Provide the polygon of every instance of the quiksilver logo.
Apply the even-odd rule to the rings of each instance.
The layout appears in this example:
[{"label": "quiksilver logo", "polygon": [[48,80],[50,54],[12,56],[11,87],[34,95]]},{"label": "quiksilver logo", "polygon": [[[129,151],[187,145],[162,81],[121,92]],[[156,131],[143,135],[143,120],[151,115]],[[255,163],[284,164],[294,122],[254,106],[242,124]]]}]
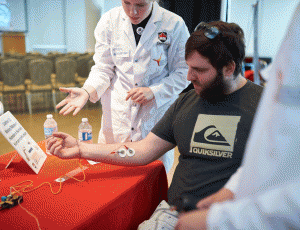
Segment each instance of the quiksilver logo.
[{"label": "quiksilver logo", "polygon": [[209,125],[211,126],[208,126],[202,130],[196,133],[195,132],[194,141],[195,142],[209,144],[217,145],[230,146],[230,145],[226,140],[219,130],[213,125]]},{"label": "quiksilver logo", "polygon": [[[197,148],[197,153],[199,154],[215,156],[222,156],[223,158],[226,151],[226,155],[229,156],[227,153],[233,153],[235,142],[237,127],[241,117],[239,116],[214,115],[208,114],[199,114],[196,121],[190,144],[190,153],[196,153],[194,148]],[[199,153],[200,149],[219,151],[221,151],[212,153],[200,152]]]}]

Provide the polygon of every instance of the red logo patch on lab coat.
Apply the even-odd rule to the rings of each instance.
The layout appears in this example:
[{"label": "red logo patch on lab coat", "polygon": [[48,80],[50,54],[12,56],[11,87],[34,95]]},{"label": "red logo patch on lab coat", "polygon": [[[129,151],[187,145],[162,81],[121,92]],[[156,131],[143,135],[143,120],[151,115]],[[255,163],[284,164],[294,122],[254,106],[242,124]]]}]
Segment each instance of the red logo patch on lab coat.
[{"label": "red logo patch on lab coat", "polygon": [[161,42],[165,42],[167,39],[167,33],[165,32],[162,32],[158,33],[158,38]]}]

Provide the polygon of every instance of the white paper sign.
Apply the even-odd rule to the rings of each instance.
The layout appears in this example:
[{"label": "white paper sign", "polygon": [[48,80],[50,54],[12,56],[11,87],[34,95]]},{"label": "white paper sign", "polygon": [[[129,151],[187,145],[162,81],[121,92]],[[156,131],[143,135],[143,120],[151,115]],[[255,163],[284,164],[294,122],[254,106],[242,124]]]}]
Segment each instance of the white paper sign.
[{"label": "white paper sign", "polygon": [[25,161],[36,174],[38,174],[44,163],[47,157],[47,156],[43,151],[27,132],[13,115],[8,111],[1,116],[0,117],[0,131],[3,135],[8,141],[16,150]]}]

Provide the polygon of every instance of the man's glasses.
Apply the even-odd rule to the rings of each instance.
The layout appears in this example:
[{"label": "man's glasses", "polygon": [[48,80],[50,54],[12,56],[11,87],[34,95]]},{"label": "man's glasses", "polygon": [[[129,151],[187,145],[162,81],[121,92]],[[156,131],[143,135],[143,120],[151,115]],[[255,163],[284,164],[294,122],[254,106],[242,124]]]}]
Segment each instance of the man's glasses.
[{"label": "man's glasses", "polygon": [[204,22],[200,22],[196,27],[194,31],[194,32],[204,29],[204,35],[209,39],[214,39],[218,34],[219,36],[220,32],[218,28],[214,26],[211,26]]}]

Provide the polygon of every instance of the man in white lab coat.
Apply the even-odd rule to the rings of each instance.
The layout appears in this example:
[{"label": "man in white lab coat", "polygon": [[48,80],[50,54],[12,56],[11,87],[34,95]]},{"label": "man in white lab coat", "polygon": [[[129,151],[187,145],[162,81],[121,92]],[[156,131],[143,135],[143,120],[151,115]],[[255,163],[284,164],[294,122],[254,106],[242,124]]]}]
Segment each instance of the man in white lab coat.
[{"label": "man in white lab coat", "polygon": [[[235,200],[213,204],[210,209],[203,209],[187,213],[179,218],[176,229],[279,229],[300,229],[300,163],[299,158],[300,140],[299,136],[300,124],[300,102],[299,98],[300,86],[300,66],[299,62],[300,52],[299,38],[300,34],[300,4],[298,4],[287,33],[272,65],[270,76],[257,113],[245,154],[245,158],[242,167],[230,182],[232,186],[228,185],[227,190],[231,190],[234,194]],[[223,195],[230,197],[224,188],[222,193],[214,199]]]},{"label": "man in white lab coat", "polygon": [[[103,112],[98,143],[121,143],[129,141],[137,141],[145,138],[153,127],[169,107],[177,98],[179,94],[188,84],[186,77],[188,69],[184,58],[185,44],[189,36],[188,30],[182,18],[175,14],[160,7],[156,1],[150,0],[122,0],[122,6],[114,8],[102,16],[95,30],[96,45],[94,59],[96,64],[92,68],[89,76],[82,89],[61,89],[61,91],[70,93],[68,97],[56,106],[67,105],[59,112],[65,115],[74,110],[75,116],[88,100],[95,103],[101,98]],[[174,151],[172,149],[161,158],[168,173],[174,163]]]}]

